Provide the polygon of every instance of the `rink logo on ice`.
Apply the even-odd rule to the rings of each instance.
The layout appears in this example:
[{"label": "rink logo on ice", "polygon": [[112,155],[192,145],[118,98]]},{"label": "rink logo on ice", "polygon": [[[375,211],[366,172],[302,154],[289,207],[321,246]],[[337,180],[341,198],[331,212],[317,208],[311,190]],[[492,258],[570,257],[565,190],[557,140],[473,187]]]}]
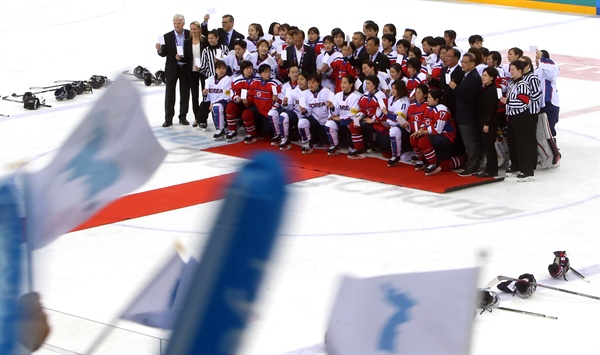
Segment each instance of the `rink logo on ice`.
[{"label": "rink logo on ice", "polygon": [[101,192],[116,183],[122,177],[122,172],[116,161],[101,158],[100,153],[106,145],[106,138],[107,132],[101,127],[97,126],[92,132],[92,138],[74,158],[66,164],[64,172],[69,174],[68,182],[76,180],[82,181],[86,185],[85,208],[87,210],[94,209],[98,203],[96,196]]},{"label": "rink logo on ice", "polygon": [[401,331],[399,329],[403,324],[408,322],[411,318],[408,311],[418,303],[408,296],[408,292],[400,292],[395,289],[388,283],[379,286],[384,294],[384,298],[387,303],[397,309],[386,322],[381,332],[379,340],[378,349],[386,352],[395,353],[397,348],[397,339],[401,336]]}]

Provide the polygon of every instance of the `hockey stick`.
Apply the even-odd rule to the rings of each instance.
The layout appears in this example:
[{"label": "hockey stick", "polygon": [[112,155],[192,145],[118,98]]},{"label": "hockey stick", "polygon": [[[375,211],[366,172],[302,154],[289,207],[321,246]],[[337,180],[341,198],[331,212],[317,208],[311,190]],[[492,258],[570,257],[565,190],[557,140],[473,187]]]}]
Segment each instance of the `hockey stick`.
[{"label": "hockey stick", "polygon": [[54,88],[55,89],[60,87],[64,85],[53,85],[51,86],[35,87],[30,87],[31,90],[38,90],[43,89],[41,90],[50,89]]},{"label": "hockey stick", "polygon": [[551,319],[559,319],[555,316],[551,316],[539,313],[532,312],[515,309],[503,307],[497,307],[496,309],[513,312],[528,315],[546,318]]},{"label": "hockey stick", "polygon": [[[529,284],[541,287],[572,294],[585,297],[591,298],[596,300],[600,300],[600,297],[581,293],[564,289],[541,284],[534,282],[529,281]],[[498,276],[498,279],[501,280],[520,281],[520,279],[504,276]]]},{"label": "hockey stick", "polygon": [[573,268],[571,267],[570,266],[570,270],[572,270],[572,271],[586,282],[589,283],[590,281],[584,276],[579,272]]},{"label": "hockey stick", "polygon": [[[12,99],[8,96],[4,96],[3,98],[2,96],[2,100],[14,102],[21,103],[25,103],[21,100],[18,100]],[[53,106],[45,104],[43,104],[45,103],[40,103],[40,106],[51,108]]]},{"label": "hockey stick", "polygon": [[11,117],[8,115],[0,114],[0,117]]},{"label": "hockey stick", "polygon": [[[55,88],[51,88],[53,89],[49,89],[35,92],[31,92],[32,94],[36,94],[48,92],[54,91],[57,89]],[[24,95],[25,94],[19,95],[18,95],[15,93],[14,93],[10,96],[15,97],[23,97]]]}]

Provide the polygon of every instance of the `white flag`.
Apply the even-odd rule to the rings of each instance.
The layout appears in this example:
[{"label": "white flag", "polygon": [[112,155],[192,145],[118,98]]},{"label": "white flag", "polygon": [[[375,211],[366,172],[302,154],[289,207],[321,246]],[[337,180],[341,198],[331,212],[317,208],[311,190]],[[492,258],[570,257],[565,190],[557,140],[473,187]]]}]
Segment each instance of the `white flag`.
[{"label": "white flag", "polygon": [[85,221],[110,202],[144,184],[151,176],[161,163],[166,155],[166,151],[161,147],[149,126],[141,105],[139,94],[132,84],[122,77],[110,86],[58,151],[53,161],[40,171],[26,174],[25,179],[27,214],[27,236],[32,249],[42,247]]},{"label": "white flag", "polygon": [[393,275],[362,279],[347,277],[343,279],[332,313],[327,331],[326,344],[329,354],[441,354],[469,354],[472,323],[475,313],[475,299],[478,268],[456,270]]},{"label": "white flag", "polygon": [[165,329],[172,329],[174,325],[175,319],[178,315],[188,290],[195,271],[198,266],[198,262],[193,257],[185,264],[179,255],[175,254],[163,269],[159,271],[149,284],[136,298],[123,314],[120,318],[148,326]]}]

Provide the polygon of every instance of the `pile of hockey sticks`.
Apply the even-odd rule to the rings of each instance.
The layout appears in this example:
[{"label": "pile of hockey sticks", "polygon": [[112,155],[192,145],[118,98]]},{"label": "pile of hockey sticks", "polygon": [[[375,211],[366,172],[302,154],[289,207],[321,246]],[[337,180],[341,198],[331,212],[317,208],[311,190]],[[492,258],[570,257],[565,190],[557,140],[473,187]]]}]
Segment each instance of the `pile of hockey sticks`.
[{"label": "pile of hockey sticks", "polygon": [[[500,301],[498,294],[489,288],[496,286],[498,290],[518,296],[519,298],[526,299],[532,296],[538,287],[549,289],[556,291],[593,299],[600,302],[600,297],[565,289],[538,283],[532,274],[527,273],[521,275],[517,278],[505,276],[497,276],[492,280],[483,288],[478,289],[479,302],[477,307],[481,309],[481,315],[486,311],[491,312],[496,309],[551,319],[557,319],[557,317],[538,313],[503,307],[499,307]],[[548,271],[552,277],[558,279],[562,278],[567,282],[566,273],[571,270],[584,281],[589,282],[582,274],[571,267],[569,259],[566,255],[566,251],[554,251],[555,257],[553,263],[548,266]]]},{"label": "pile of hockey sticks", "polygon": [[123,71],[123,74],[135,76],[136,80],[143,80],[145,85],[147,86],[164,84],[166,81],[166,75],[163,70],[159,70],[154,74],[144,67],[138,65],[133,71],[133,74],[128,70]]},{"label": "pile of hockey sticks", "polygon": [[106,76],[94,75],[88,80],[58,80],[54,82],[57,85],[53,85],[41,87],[30,87],[30,89],[39,89],[49,91],[54,91],[55,99],[59,101],[66,100],[70,100],[74,98],[78,95],[93,93],[93,89],[99,89],[110,84],[110,80]]},{"label": "pile of hockey sticks", "polygon": [[73,99],[78,95],[93,93],[93,89],[99,89],[111,83],[107,77],[99,75],[94,75],[88,80],[61,80],[55,81],[56,85],[37,87],[30,87],[30,90],[39,90],[37,91],[28,91],[21,95],[14,93],[9,96],[3,96],[1,100],[22,103],[25,109],[36,110],[40,107],[51,107],[51,105],[47,105],[44,98],[35,95],[53,91],[56,100],[60,101]]}]

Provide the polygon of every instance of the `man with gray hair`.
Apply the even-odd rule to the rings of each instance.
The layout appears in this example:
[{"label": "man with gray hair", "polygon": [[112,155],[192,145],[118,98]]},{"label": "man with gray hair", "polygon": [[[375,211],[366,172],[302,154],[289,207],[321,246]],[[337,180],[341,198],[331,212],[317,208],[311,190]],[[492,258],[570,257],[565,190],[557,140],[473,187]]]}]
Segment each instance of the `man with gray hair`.
[{"label": "man with gray hair", "polygon": [[168,127],[172,125],[175,112],[176,89],[177,81],[179,81],[180,103],[179,122],[183,125],[190,125],[186,118],[188,112],[189,106],[190,86],[187,65],[187,61],[183,62],[183,50],[184,40],[189,38],[190,34],[189,30],[184,29],[185,21],[184,15],[179,14],[173,15],[173,22],[174,30],[164,34],[164,44],[157,43],[155,47],[159,56],[166,58],[165,71],[166,80],[165,99],[165,121],[162,127]]}]

